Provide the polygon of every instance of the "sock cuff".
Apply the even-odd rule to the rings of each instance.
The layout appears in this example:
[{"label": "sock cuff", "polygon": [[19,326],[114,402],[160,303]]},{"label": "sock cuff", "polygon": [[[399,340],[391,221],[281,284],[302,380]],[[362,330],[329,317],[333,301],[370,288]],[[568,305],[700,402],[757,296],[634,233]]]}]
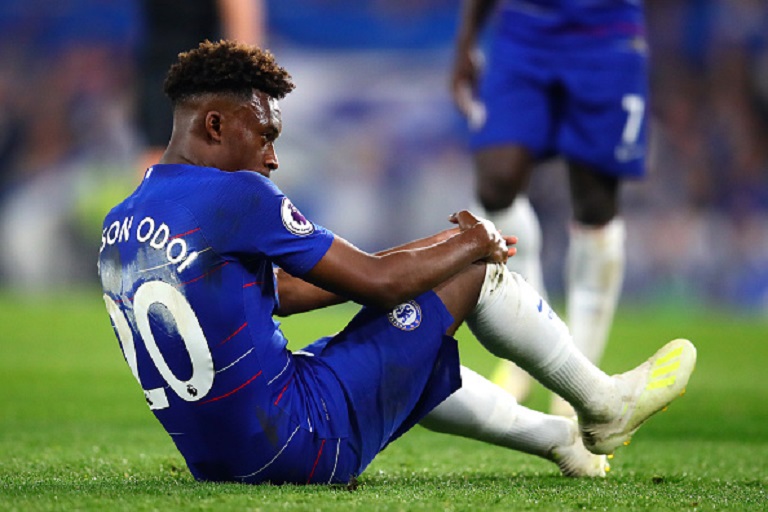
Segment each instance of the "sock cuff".
[{"label": "sock cuff", "polygon": [[519,236],[523,245],[527,247],[532,256],[538,257],[541,250],[541,227],[535,211],[527,196],[523,195],[518,195],[510,206],[492,212],[488,211],[480,205],[476,204],[476,210],[480,215],[493,223],[502,233]]},{"label": "sock cuff", "polygon": [[[558,384],[560,389],[566,392],[558,391],[565,399],[577,408],[577,410],[589,405],[595,396],[603,396],[606,389],[610,389],[611,385],[610,377],[599,369],[595,368],[584,355],[576,351],[572,351],[559,367],[549,369],[549,379]],[[589,374],[592,378],[582,378]]]},{"label": "sock cuff", "polygon": [[570,225],[570,236],[573,241],[584,243],[594,243],[603,246],[609,246],[624,245],[626,238],[626,224],[623,218],[619,217],[615,217],[605,225],[597,226],[582,224],[576,221],[572,221]]},{"label": "sock cuff", "polygon": [[480,202],[475,199],[471,206],[471,210],[476,211],[489,220],[497,220],[502,217],[512,214],[516,207],[533,208],[528,197],[525,193],[518,193],[515,197],[514,201],[508,206],[491,212],[481,205]]},{"label": "sock cuff", "polygon": [[578,265],[597,259],[606,260],[622,261],[625,256],[626,229],[623,219],[615,218],[610,223],[600,227],[571,224],[568,254],[569,259],[576,259]]},{"label": "sock cuff", "polygon": [[485,266],[485,275],[475,310],[475,312],[481,311],[487,307],[489,302],[495,302],[493,295],[499,295],[499,290],[503,285],[505,278],[506,269],[501,263],[487,263]]}]

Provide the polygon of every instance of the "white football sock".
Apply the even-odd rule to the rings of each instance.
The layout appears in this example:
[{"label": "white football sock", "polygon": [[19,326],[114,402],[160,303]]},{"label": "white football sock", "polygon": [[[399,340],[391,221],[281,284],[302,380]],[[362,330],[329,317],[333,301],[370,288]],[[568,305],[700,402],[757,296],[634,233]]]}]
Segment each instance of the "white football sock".
[{"label": "white football sock", "polygon": [[468,368],[461,366],[462,387],[428,414],[422,421],[421,425],[432,431],[456,435],[505,447],[552,460],[552,448],[568,444],[571,434],[571,428],[568,420],[534,411],[518,404],[513,397],[500,388]]},{"label": "white football sock", "polygon": [[[505,209],[489,212],[480,205],[476,205],[477,213],[489,220],[504,234],[517,236],[519,241],[516,245],[517,253],[507,261],[507,268],[523,276],[542,296],[546,298],[541,261],[542,239],[541,227],[536,214],[527,196],[523,194],[518,194],[512,205]],[[496,366],[491,377],[492,381],[514,396],[520,402],[526,400],[532,390],[532,378],[523,370],[510,361],[502,359]]]},{"label": "white football sock", "polygon": [[546,299],[541,262],[542,240],[541,228],[536,214],[527,196],[523,195],[518,195],[511,206],[505,209],[489,212],[479,205],[474,206],[479,215],[489,220],[505,235],[513,235],[518,237],[517,254],[507,260],[507,267],[512,271],[520,274]]},{"label": "white football sock", "polygon": [[570,241],[567,258],[566,271],[567,294],[566,299],[567,322],[575,344],[593,363],[598,364],[602,357],[619,298],[624,275],[625,253],[625,225],[623,219],[615,218],[606,225],[595,227],[573,224],[570,230]]},{"label": "white football sock", "polygon": [[575,346],[565,325],[542,297],[518,274],[509,272],[502,264],[487,264],[486,275],[477,306],[467,319],[467,324],[480,342],[494,355],[513,361],[527,371],[541,383],[567,400],[580,413],[594,419],[610,417],[618,403],[614,381],[586,358]]}]

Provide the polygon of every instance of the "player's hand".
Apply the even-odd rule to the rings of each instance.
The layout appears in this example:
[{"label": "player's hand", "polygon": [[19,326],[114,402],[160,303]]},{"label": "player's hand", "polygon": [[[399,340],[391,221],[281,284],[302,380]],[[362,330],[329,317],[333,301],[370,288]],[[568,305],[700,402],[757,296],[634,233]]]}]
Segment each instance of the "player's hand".
[{"label": "player's hand", "polygon": [[493,223],[486,219],[477,216],[466,210],[463,210],[453,214],[449,217],[449,221],[458,225],[461,232],[472,230],[478,230],[482,232],[481,237],[487,245],[488,254],[480,260],[493,263],[506,263],[507,259],[516,253],[516,248],[512,246],[518,242],[517,237],[511,236],[502,236]]},{"label": "player's hand", "polygon": [[453,99],[457,107],[460,111],[471,123],[473,118],[477,115],[478,108],[481,108],[476,99],[476,93],[477,85],[482,66],[482,55],[475,49],[471,47],[463,47],[457,50],[451,78],[451,91]]}]

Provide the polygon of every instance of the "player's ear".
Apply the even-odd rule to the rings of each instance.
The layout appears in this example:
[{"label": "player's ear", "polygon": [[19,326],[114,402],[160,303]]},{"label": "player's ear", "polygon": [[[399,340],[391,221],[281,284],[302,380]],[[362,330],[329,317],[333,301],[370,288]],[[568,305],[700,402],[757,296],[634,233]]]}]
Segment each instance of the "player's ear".
[{"label": "player's ear", "polygon": [[221,113],[217,111],[208,111],[205,118],[205,129],[209,139],[210,140],[215,143],[220,143],[222,136],[222,128],[221,124],[222,118]]}]

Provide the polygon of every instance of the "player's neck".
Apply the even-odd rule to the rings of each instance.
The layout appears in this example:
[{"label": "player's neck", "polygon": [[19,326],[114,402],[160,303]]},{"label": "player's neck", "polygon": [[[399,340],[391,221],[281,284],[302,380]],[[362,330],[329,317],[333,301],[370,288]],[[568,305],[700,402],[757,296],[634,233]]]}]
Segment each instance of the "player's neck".
[{"label": "player's neck", "polygon": [[182,144],[176,144],[172,139],[159,161],[160,164],[181,164],[205,167],[211,167],[211,165],[207,163],[207,159],[193,151],[191,151]]}]

